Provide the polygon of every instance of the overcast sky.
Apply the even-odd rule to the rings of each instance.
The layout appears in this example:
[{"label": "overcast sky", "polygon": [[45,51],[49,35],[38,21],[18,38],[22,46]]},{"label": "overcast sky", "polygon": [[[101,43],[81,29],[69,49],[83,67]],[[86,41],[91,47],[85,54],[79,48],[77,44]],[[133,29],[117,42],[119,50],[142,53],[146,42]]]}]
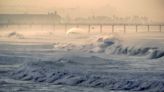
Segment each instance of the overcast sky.
[{"label": "overcast sky", "polygon": [[46,13],[49,11],[57,10],[62,16],[70,16],[72,17],[85,16],[100,15],[111,16],[115,15],[120,16],[130,16],[135,15],[146,16],[154,20],[163,21],[164,21],[164,0],[0,0],[0,12],[3,13],[32,13],[30,12]]}]

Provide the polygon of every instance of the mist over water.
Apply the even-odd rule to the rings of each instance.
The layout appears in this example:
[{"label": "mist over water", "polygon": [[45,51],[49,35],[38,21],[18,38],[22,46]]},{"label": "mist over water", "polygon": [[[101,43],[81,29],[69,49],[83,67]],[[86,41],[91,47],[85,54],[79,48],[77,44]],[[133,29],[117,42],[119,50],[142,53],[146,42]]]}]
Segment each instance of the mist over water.
[{"label": "mist over water", "polygon": [[88,0],[21,0],[0,0],[0,92],[68,92],[125,92],[130,91],[143,92],[164,92],[164,17],[164,12],[163,0]]}]

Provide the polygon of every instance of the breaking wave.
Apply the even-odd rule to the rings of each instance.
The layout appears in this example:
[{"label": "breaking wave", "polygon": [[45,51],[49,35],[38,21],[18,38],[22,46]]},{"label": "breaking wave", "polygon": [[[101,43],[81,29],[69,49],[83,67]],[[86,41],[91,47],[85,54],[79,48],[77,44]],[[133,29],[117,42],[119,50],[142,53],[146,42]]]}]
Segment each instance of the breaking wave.
[{"label": "breaking wave", "polygon": [[144,56],[150,59],[157,59],[163,57],[164,57],[164,50],[160,49],[156,47],[142,47],[128,46],[124,46],[119,38],[120,37],[113,36],[115,35],[109,35],[111,36],[104,37],[100,37],[96,40],[96,44],[93,49],[90,50],[90,52],[103,53],[101,52],[105,53],[104,52],[108,54],[122,55],[137,56]]},{"label": "breaking wave", "polygon": [[157,49],[159,48],[145,47],[138,47],[140,48],[132,47],[124,47],[120,45],[119,46],[115,46],[110,48],[108,48],[107,52],[108,50],[107,54],[109,52],[113,54],[119,54],[120,56],[120,54],[124,55],[135,56],[145,56],[150,59],[156,59],[160,58],[164,56],[164,51]]},{"label": "breaking wave", "polygon": [[24,39],[24,36],[23,35],[16,32],[12,32],[8,34],[7,37],[12,38]]}]

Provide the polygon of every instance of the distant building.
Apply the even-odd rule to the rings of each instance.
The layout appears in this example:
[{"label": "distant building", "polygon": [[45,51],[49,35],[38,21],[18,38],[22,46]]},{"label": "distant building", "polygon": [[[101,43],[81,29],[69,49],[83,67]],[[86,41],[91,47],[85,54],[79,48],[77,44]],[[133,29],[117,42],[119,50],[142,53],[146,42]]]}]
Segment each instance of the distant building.
[{"label": "distant building", "polygon": [[5,23],[12,24],[49,24],[60,23],[61,19],[61,16],[59,15],[55,12],[56,13],[41,14],[0,14],[0,24],[7,24]]}]

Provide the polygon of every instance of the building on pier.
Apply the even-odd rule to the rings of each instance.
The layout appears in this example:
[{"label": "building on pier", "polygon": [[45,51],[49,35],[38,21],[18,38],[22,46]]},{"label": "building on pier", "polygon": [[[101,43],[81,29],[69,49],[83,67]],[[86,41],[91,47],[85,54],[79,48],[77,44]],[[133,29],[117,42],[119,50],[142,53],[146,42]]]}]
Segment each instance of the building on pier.
[{"label": "building on pier", "polygon": [[49,24],[60,23],[61,19],[61,16],[59,15],[55,12],[54,13],[42,14],[0,14],[0,24]]}]

